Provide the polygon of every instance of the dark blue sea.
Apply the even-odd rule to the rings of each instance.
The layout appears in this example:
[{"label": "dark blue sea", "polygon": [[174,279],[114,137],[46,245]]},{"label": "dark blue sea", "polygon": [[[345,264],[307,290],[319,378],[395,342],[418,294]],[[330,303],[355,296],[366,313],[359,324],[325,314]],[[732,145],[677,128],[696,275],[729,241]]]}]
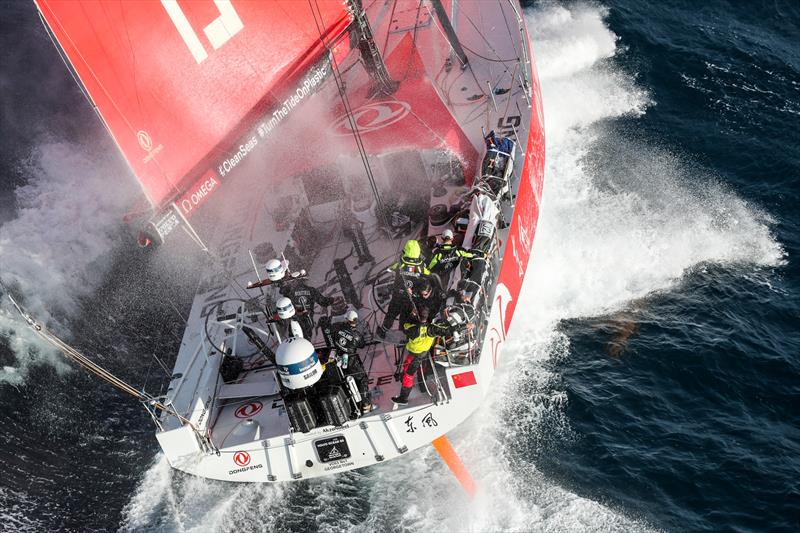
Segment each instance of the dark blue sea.
[{"label": "dark blue sea", "polygon": [[[525,7],[543,90],[547,141],[546,185],[531,266],[501,367],[484,407],[449,436],[481,487],[471,503],[432,450],[420,450],[403,459],[337,477],[279,486],[225,484],[171,472],[159,450],[150,421],[138,404],[69,365],[25,330],[4,299],[0,307],[0,530],[13,531],[604,531],[800,531],[800,78],[800,4],[791,1],[703,2],[611,0],[603,2],[539,2]],[[115,373],[156,393],[165,381],[159,360],[170,364],[183,330],[177,311],[189,307],[195,261],[188,251],[142,254],[120,221],[138,195],[132,176],[51,45],[30,2],[3,4],[1,20],[0,275],[38,316]]]}]

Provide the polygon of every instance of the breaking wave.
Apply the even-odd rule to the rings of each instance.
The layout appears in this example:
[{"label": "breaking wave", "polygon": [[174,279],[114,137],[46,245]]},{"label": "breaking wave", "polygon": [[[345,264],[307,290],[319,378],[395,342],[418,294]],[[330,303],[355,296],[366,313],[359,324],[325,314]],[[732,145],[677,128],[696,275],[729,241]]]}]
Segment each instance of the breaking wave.
[{"label": "breaking wave", "polygon": [[616,119],[641,116],[653,102],[647,91],[613,61],[620,50],[617,36],[605,25],[606,10],[595,5],[573,5],[569,8],[547,4],[525,12],[531,29],[543,92],[547,130],[547,166],[543,205],[530,268],[516,316],[495,385],[482,409],[450,435],[479,484],[479,495],[470,503],[431,447],[418,450],[401,460],[335,477],[283,485],[233,485],[195,478],[171,471],[162,455],[158,456],[124,511],[123,530],[154,529],[188,531],[291,530],[313,528],[320,531],[421,530],[470,531],[505,530],[562,531],[566,530],[625,531],[651,529],[644,520],[570,492],[538,470],[531,458],[539,447],[573,438],[564,411],[566,395],[550,365],[569,355],[570,342],[556,327],[561,319],[609,313],[651,293],[668,290],[689,270],[706,262],[768,266],[782,263],[785,253],[770,231],[771,218],[720,184],[713,175],[673,153],[620,128]]}]

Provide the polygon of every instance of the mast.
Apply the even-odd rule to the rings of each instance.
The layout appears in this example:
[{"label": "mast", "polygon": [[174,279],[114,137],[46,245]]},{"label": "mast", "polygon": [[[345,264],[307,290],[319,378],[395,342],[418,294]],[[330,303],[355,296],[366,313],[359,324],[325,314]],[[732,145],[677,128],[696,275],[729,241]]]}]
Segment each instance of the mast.
[{"label": "mast", "polygon": [[377,93],[388,95],[393,94],[399,86],[399,82],[391,79],[381,54],[375,42],[369,22],[362,5],[362,0],[345,0],[346,7],[354,22],[354,33],[358,40],[358,47],[367,71],[374,83],[370,92],[371,96]]},{"label": "mast", "polygon": [[[436,14],[439,19],[445,35],[453,50],[461,63],[461,68],[464,69],[468,66],[468,59],[454,29],[445,9],[440,0],[430,0]],[[455,0],[454,0],[453,5],[454,11],[456,5]]]}]

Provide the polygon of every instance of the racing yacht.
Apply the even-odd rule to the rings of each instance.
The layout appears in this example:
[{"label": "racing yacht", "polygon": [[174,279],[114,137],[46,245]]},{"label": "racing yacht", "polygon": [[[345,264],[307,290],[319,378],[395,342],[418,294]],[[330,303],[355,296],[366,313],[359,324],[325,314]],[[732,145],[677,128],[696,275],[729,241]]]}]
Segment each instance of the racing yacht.
[{"label": "racing yacht", "polygon": [[[540,91],[525,21],[518,0],[273,0],[266,2],[226,0],[136,2],[35,0],[47,30],[143,188],[143,204],[136,219],[140,243],[167,254],[175,241],[192,239],[207,258],[165,393],[142,401],[154,419],[157,439],[171,467],[198,476],[236,482],[276,482],[322,476],[392,460],[442,437],[478,409],[489,389],[517,303],[534,239],[543,183],[544,137]],[[391,270],[408,241],[416,241],[427,258],[446,232],[473,257],[434,281],[448,311],[431,318],[448,326],[422,360],[408,403],[395,403],[406,340],[401,323],[377,334],[393,297],[396,272]],[[366,371],[367,390],[360,390],[329,333],[346,319],[358,324],[364,340],[356,355]],[[319,290],[327,305],[293,303],[294,309],[277,308],[284,284],[299,283]]]}]

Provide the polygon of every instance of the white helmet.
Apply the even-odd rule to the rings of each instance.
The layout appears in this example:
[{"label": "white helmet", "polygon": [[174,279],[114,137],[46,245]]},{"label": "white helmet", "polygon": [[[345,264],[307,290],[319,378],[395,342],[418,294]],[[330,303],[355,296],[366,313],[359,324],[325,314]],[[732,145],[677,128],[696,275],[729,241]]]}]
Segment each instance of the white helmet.
[{"label": "white helmet", "polygon": [[278,369],[278,375],[282,384],[289,389],[297,390],[314,385],[323,376],[323,370],[319,361],[318,355],[313,346],[308,340],[301,338],[293,338],[283,342],[277,348],[275,352],[275,359]]},{"label": "white helmet", "polygon": [[286,297],[282,297],[276,301],[276,308],[278,316],[282,319],[287,319],[291,318],[295,316],[295,309],[290,299]]},{"label": "white helmet", "polygon": [[452,230],[448,228],[443,231],[441,235],[443,240],[452,240],[454,236],[453,232]]},{"label": "white helmet", "polygon": [[345,314],[345,319],[349,322],[355,322],[359,319],[357,312],[351,309]]},{"label": "white helmet", "polygon": [[266,271],[268,279],[272,281],[278,281],[284,278],[286,273],[286,267],[283,262],[276,258],[268,261],[265,266]]}]

